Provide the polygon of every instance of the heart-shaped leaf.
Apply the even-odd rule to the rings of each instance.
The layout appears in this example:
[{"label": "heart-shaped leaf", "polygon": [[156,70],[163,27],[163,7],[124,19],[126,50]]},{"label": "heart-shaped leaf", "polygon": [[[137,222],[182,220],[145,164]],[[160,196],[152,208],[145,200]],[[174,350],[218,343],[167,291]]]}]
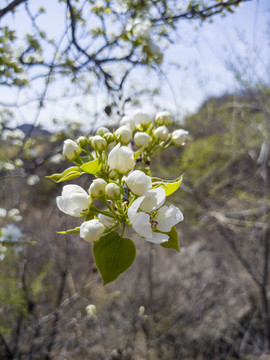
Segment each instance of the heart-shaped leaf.
[{"label": "heart-shaped leaf", "polygon": [[104,285],[109,283],[115,280],[118,276],[129,268],[132,264],[135,259],[136,255],[136,248],[133,242],[129,239],[120,237],[119,233],[115,231],[101,237],[99,241],[95,242],[93,249],[95,261],[98,269],[102,277]]},{"label": "heart-shaped leaf", "polygon": [[178,239],[178,235],[177,231],[175,227],[171,227],[173,228],[169,231],[171,232],[166,233],[169,237],[168,241],[160,245],[164,247],[165,248],[170,248],[174,249],[179,252],[180,252]]},{"label": "heart-shaped leaf", "polygon": [[98,173],[98,172],[101,168],[102,167],[102,163],[100,163],[99,159],[95,159],[95,160],[85,163],[80,167],[84,172],[90,174],[94,174]]}]

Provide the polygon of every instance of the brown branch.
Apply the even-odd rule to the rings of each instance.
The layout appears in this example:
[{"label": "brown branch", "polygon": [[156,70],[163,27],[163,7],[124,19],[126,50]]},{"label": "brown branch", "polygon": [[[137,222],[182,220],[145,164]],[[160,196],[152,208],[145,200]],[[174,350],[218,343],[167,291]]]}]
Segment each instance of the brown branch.
[{"label": "brown branch", "polygon": [[14,10],[16,7],[22,3],[27,2],[27,0],[15,0],[13,1],[8,5],[4,8],[2,9],[0,9],[0,18],[1,18],[9,12]]},{"label": "brown branch", "polygon": [[191,7],[191,9],[185,12],[175,15],[164,16],[160,18],[154,19],[152,21],[153,23],[162,22],[162,21],[167,22],[171,20],[187,19],[188,20],[202,18],[200,19],[205,19],[211,17],[220,13],[225,10],[227,6],[236,6],[243,2],[251,1],[253,0],[228,0],[230,1],[226,1],[219,3],[215,4],[211,6],[198,10],[194,7]]}]

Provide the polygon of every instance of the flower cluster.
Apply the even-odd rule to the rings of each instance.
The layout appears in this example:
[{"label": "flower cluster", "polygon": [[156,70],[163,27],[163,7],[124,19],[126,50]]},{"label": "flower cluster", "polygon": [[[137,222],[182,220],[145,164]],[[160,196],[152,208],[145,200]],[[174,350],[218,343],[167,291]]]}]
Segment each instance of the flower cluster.
[{"label": "flower cluster", "polygon": [[[112,131],[104,127],[99,128],[96,134],[90,137],[81,136],[75,141],[68,139],[64,141],[63,154],[66,160],[73,162],[74,166],[67,169],[61,174],[55,174],[48,177],[57,182],[75,179],[84,174],[94,175],[95,179],[90,183],[87,191],[80,186],[73,184],[65,185],[62,190],[62,194],[56,198],[57,207],[67,215],[84,219],[83,223],[77,228],[59,232],[64,234],[79,233],[81,238],[94,244],[94,253],[96,262],[105,283],[113,280],[134,261],[134,243],[123,237],[126,226],[131,226],[138,235],[147,241],[167,247],[178,249],[177,233],[174,226],[183,220],[183,214],[175,205],[165,206],[166,197],[178,189],[181,183],[181,177],[177,179],[168,181],[151,177],[150,167],[151,157],[157,153],[174,145],[183,146],[188,136],[187,130],[179,129],[170,133],[168,128],[172,122],[172,117],[168,111],[157,114],[154,122],[144,111],[137,111],[133,117],[124,116],[121,120],[119,128]],[[130,254],[130,260],[121,267],[117,263],[111,270],[116,272],[112,279],[107,277],[108,267],[103,268],[104,262],[110,260],[110,256],[116,256],[115,250],[119,252],[119,258],[122,251]],[[96,200],[99,200],[98,205],[103,203],[103,207],[97,206]],[[116,232],[119,227],[122,231]]]}]

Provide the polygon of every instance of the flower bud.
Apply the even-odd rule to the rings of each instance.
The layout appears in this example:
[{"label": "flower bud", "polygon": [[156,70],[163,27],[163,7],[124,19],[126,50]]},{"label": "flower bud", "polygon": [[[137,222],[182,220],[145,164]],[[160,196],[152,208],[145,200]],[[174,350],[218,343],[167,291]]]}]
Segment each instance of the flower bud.
[{"label": "flower bud", "polygon": [[116,200],[120,198],[120,190],[119,186],[114,183],[110,183],[108,184],[107,184],[105,189],[105,193],[108,198],[112,200]]},{"label": "flower bud", "polygon": [[88,316],[91,317],[95,315],[97,311],[96,308],[96,306],[92,304],[89,304],[85,309]]},{"label": "flower bud", "polygon": [[161,112],[156,115],[155,121],[159,126],[166,125],[164,126],[169,126],[172,122],[173,120],[171,114],[167,111],[163,111],[165,112]]},{"label": "flower bud", "polygon": [[134,132],[135,126],[135,125],[132,119],[133,118],[131,118],[128,116],[123,116],[120,121],[120,125],[122,126],[126,126],[130,128],[132,132],[133,130]]},{"label": "flower bud", "polygon": [[110,131],[108,128],[104,127],[101,127],[97,130],[96,135],[103,136],[107,133],[111,132]]},{"label": "flower bud", "polygon": [[189,133],[189,132],[183,129],[178,129],[174,131],[173,131],[172,135],[172,139],[173,143],[177,146],[181,146],[185,144],[185,141]]},{"label": "flower bud", "polygon": [[81,136],[77,139],[77,143],[81,148],[85,148],[87,145],[87,137],[85,136]]},{"label": "flower bud", "polygon": [[84,189],[77,185],[68,184],[70,185],[64,185],[61,196],[56,197],[56,202],[59,209],[66,214],[76,217],[80,217],[84,216],[84,212],[88,209],[91,203],[91,198]]},{"label": "flower bud", "polygon": [[135,170],[128,175],[125,181],[126,184],[133,194],[134,194],[138,196],[142,196],[149,190],[151,190],[152,186],[152,181],[150,177],[148,176],[143,172],[139,170]]},{"label": "flower bud", "polygon": [[134,123],[136,127],[139,127],[141,125],[149,125],[151,123],[151,119],[148,114],[140,110],[137,110],[134,115],[133,118]]},{"label": "flower bud", "polygon": [[89,242],[93,242],[99,240],[103,233],[104,233],[105,229],[104,225],[98,220],[97,219],[93,219],[83,223],[80,228],[80,237],[84,239],[85,241]]},{"label": "flower bud", "polygon": [[68,161],[73,161],[77,159],[81,152],[81,148],[77,145],[77,143],[70,139],[68,139],[64,141],[63,150],[63,154]]},{"label": "flower bud", "polygon": [[103,137],[106,141],[108,145],[109,144],[113,142],[114,141],[114,137],[112,133],[110,132],[106,133],[103,135]]},{"label": "flower bud", "polygon": [[102,151],[106,149],[107,145],[107,144],[106,140],[102,137],[98,135],[97,135],[93,137],[92,136],[91,143],[92,147],[98,151]]},{"label": "flower bud", "polygon": [[110,228],[116,224],[116,222],[115,218],[101,214],[98,215],[98,219],[106,228]]},{"label": "flower bud", "polygon": [[149,144],[151,140],[151,138],[147,133],[143,132],[137,132],[134,137],[134,141],[137,147],[147,147]]},{"label": "flower bud", "polygon": [[164,125],[162,126],[161,126],[155,129],[154,134],[155,137],[159,140],[164,141],[168,138],[169,134],[169,132],[166,126]]},{"label": "flower bud", "polygon": [[100,198],[104,196],[105,192],[105,188],[107,184],[106,181],[100,178],[94,180],[93,181],[89,188],[89,192],[94,199]]},{"label": "flower bud", "polygon": [[150,39],[151,33],[151,24],[149,20],[144,20],[146,21],[141,21],[134,24],[134,26],[132,30],[135,37],[140,38],[146,40]]},{"label": "flower bud", "polygon": [[115,135],[116,139],[120,141],[121,143],[121,144],[125,145],[129,144],[132,138],[132,132],[129,127],[125,126],[122,126],[115,131]]},{"label": "flower bud", "polygon": [[124,174],[128,173],[135,165],[134,154],[132,150],[125,146],[120,146],[120,144],[117,144],[112,150],[109,154],[108,159],[108,163],[111,169],[119,173]]}]

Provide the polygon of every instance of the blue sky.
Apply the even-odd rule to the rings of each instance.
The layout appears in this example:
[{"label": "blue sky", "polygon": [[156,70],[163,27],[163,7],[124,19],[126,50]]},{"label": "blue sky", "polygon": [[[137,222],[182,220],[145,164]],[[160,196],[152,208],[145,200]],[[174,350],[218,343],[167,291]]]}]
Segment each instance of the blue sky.
[{"label": "blue sky", "polygon": [[[234,14],[230,14],[223,18],[216,16],[211,24],[205,22],[201,25],[196,22],[182,21],[179,25],[175,43],[164,52],[164,71],[165,75],[162,82],[159,86],[161,92],[160,96],[153,99],[145,97],[140,99],[141,107],[153,115],[159,110],[169,109],[179,120],[187,113],[194,112],[200,106],[204,99],[210,96],[217,96],[225,92],[234,92],[237,88],[233,73],[228,68],[228,62],[237,62],[236,56],[249,57],[251,64],[258,62],[259,57],[266,65],[269,54],[269,35],[267,31],[270,5],[268,0],[252,0],[241,5]],[[59,119],[81,120],[89,126],[96,122],[97,118],[93,113],[102,113],[98,118],[101,124],[107,121],[102,109],[112,100],[106,93],[98,93],[82,97],[78,95],[68,100],[49,101],[43,111],[39,114],[38,123],[53,128],[51,120],[54,116]],[[41,18],[41,25],[52,35],[60,31],[64,21],[61,5],[48,1],[46,5],[50,19],[48,23],[47,17]],[[33,103],[14,111],[14,125],[27,122],[32,124],[35,119],[37,111]],[[11,17],[4,20],[15,25],[21,34],[30,30],[30,25],[21,9],[15,17]],[[1,97],[3,101],[15,101],[18,97],[22,101],[31,97],[31,89],[18,93],[10,88]],[[139,90],[145,85],[145,73],[135,71],[132,78],[135,87]],[[56,99],[60,88],[64,87],[65,81],[50,88],[50,96],[52,100]],[[158,86],[157,75],[148,75],[147,82]],[[264,72],[263,66],[254,65],[255,73]],[[81,104],[83,109],[79,114],[77,104]],[[37,7],[42,5],[42,1],[36,0]],[[175,68],[174,64],[178,64],[179,68]],[[131,108],[132,113],[137,108]]]}]

